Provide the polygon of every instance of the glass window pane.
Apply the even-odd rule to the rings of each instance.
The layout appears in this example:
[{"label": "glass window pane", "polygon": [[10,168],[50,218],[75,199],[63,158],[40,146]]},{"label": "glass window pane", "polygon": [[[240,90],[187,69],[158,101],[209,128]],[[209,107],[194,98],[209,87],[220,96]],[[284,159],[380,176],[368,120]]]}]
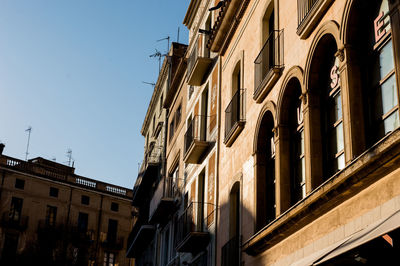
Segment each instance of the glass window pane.
[{"label": "glass window pane", "polygon": [[343,130],[343,123],[340,123],[336,128],[336,137],[337,147],[337,151],[335,152],[339,152],[342,151],[344,147]]},{"label": "glass window pane", "polygon": [[384,125],[385,135],[397,128],[399,126],[399,122],[398,111],[397,109],[396,111],[384,120]]},{"label": "glass window pane", "polygon": [[397,105],[397,91],[395,79],[395,75],[392,75],[391,77],[382,84],[381,88],[382,106],[383,110],[383,114],[385,114],[392,109]]},{"label": "glass window pane", "polygon": [[394,67],[394,61],[392,44],[392,40],[390,40],[382,49],[379,56],[380,68],[380,75],[381,79],[387,75]]},{"label": "glass window pane", "polygon": [[345,166],[345,161],[344,154],[340,155],[337,159],[338,169],[336,170],[340,170],[344,168]]},{"label": "glass window pane", "polygon": [[339,92],[334,98],[330,110],[330,118],[329,116],[330,121],[328,121],[332,124],[341,119],[342,117],[342,111],[341,96]]}]

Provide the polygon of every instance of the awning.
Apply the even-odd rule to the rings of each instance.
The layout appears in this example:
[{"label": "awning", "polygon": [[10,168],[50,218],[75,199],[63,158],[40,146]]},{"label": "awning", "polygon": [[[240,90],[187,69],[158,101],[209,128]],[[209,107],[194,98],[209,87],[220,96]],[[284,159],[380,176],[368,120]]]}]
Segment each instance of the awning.
[{"label": "awning", "polygon": [[340,241],[326,248],[314,253],[309,256],[302,259],[290,265],[293,266],[301,266],[318,265],[323,263],[344,253],[362,245],[370,241],[396,229],[400,227],[400,209],[394,213],[390,215],[386,218],[378,221],[355,233],[347,238]]}]

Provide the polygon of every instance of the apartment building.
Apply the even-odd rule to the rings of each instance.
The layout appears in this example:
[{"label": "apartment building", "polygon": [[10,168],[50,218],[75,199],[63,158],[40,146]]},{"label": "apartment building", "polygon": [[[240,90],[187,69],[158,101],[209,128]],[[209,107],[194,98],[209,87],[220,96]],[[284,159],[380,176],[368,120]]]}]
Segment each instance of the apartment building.
[{"label": "apartment building", "polygon": [[173,92],[179,87],[186,67],[185,56],[187,46],[182,44],[174,42],[163,62],[143,124],[141,133],[145,138],[144,158],[133,190],[134,222],[132,230],[129,236],[128,244],[127,257],[135,258],[135,265],[166,265],[173,262],[175,257],[173,246],[175,233],[176,213],[181,207],[182,199],[181,195],[183,183],[178,171],[171,172],[167,165],[167,149],[166,142],[171,140],[171,135],[176,134],[182,126],[183,112],[186,102],[182,101],[172,112],[164,107],[167,102],[172,102],[174,96]]},{"label": "apartment building", "polygon": [[0,154],[0,173],[1,177],[0,194],[0,265],[130,265],[130,259],[125,258],[127,237],[131,227],[131,206],[132,190],[77,175],[74,168],[38,157],[27,161],[21,160]]},{"label": "apartment building", "polygon": [[[396,261],[400,238],[400,140],[399,117],[400,52],[400,0],[224,0],[191,0],[183,23],[189,28],[189,43],[179,73],[179,79],[172,82],[164,100],[167,130],[164,175],[179,184],[175,205],[165,205],[163,222],[145,221],[157,228],[154,247],[156,255],[149,259],[150,265],[360,265],[391,265]],[[176,123],[176,111],[183,117]]]},{"label": "apartment building", "polygon": [[400,48],[399,15],[400,1],[394,0],[363,1],[359,0],[302,0],[292,1],[232,0],[224,1],[210,35],[208,45],[213,52],[217,52],[221,59],[221,107],[225,114],[221,119],[224,135],[220,140],[219,173],[219,211],[217,242],[217,265],[392,265],[397,257],[400,220],[399,159],[400,147],[399,114]]}]

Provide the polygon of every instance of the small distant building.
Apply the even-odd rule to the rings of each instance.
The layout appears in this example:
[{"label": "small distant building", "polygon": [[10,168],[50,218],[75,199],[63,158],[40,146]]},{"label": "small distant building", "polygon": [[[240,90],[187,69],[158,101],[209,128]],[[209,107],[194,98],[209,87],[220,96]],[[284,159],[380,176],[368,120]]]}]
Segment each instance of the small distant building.
[{"label": "small distant building", "polygon": [[127,236],[131,227],[131,206],[132,190],[80,176],[75,174],[74,168],[38,157],[27,161],[23,161],[0,154],[0,265],[129,265],[131,260],[125,257]]}]

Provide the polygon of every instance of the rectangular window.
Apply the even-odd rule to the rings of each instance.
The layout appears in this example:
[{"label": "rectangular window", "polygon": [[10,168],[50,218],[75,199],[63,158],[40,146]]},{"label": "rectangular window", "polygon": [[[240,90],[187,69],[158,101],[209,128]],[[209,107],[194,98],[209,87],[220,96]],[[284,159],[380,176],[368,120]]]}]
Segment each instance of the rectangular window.
[{"label": "rectangular window", "polygon": [[174,134],[174,129],[175,131],[174,126],[174,120],[173,118],[170,124],[169,131],[169,140],[171,141],[172,138]]},{"label": "rectangular window", "polygon": [[107,242],[110,243],[115,243],[116,241],[117,235],[118,221],[113,219],[109,219],[108,227],[107,238]]},{"label": "rectangular window", "polygon": [[111,210],[117,212],[118,212],[119,208],[119,204],[114,202],[112,202],[111,205]]},{"label": "rectangular window", "polygon": [[180,104],[176,111],[175,116],[175,120],[176,126],[177,128],[181,120],[181,115],[182,109],[181,111],[181,106]]},{"label": "rectangular window", "polygon": [[9,216],[12,221],[19,222],[21,218],[22,207],[23,203],[23,199],[15,197],[12,197],[11,205],[10,209]]},{"label": "rectangular window", "polygon": [[114,266],[115,264],[115,254],[110,252],[104,252],[104,264],[102,265],[107,266]]},{"label": "rectangular window", "polygon": [[25,181],[26,180],[19,179],[17,178],[15,182],[15,188],[20,189],[24,189]]},{"label": "rectangular window", "polygon": [[59,190],[58,188],[50,187],[49,196],[54,197],[58,198],[56,197],[58,197]]},{"label": "rectangular window", "polygon": [[46,217],[45,221],[47,226],[55,226],[56,220],[57,211],[57,207],[53,206],[47,205],[46,213]]},{"label": "rectangular window", "polygon": [[90,201],[90,197],[85,195],[82,195],[81,200],[81,204],[85,205],[89,205]]},{"label": "rectangular window", "polygon": [[86,232],[88,227],[88,215],[87,213],[79,212],[78,219],[78,228],[79,232]]}]

